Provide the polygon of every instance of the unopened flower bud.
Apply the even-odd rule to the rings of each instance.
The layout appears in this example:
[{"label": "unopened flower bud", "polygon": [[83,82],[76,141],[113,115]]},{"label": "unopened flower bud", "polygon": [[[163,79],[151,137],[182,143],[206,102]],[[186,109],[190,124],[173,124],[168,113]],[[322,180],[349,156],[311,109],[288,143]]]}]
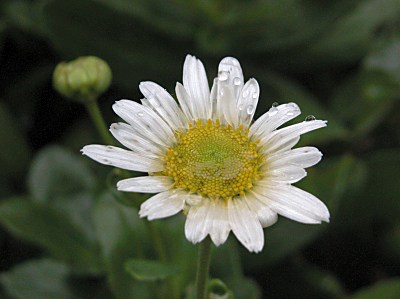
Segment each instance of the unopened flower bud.
[{"label": "unopened flower bud", "polygon": [[103,60],[94,56],[86,56],[84,57],[80,57],[72,61],[59,63],[55,69],[53,75],[53,86],[60,94],[68,98],[75,100],[83,101],[96,99],[96,98],[107,90],[111,83],[112,75],[109,65]]}]

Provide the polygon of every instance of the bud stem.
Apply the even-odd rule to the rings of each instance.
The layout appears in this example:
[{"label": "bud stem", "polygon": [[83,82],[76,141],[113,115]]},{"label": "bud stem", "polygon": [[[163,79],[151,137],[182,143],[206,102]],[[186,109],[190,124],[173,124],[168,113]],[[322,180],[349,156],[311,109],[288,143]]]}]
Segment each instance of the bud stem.
[{"label": "bud stem", "polygon": [[199,245],[198,259],[197,261],[196,284],[196,299],[207,299],[207,285],[210,265],[211,255],[211,239],[207,236]]},{"label": "bud stem", "polygon": [[114,143],[108,130],[103,117],[98,106],[96,97],[87,101],[85,101],[85,105],[88,112],[97,129],[98,132],[103,140],[104,143],[108,144],[112,144]]}]

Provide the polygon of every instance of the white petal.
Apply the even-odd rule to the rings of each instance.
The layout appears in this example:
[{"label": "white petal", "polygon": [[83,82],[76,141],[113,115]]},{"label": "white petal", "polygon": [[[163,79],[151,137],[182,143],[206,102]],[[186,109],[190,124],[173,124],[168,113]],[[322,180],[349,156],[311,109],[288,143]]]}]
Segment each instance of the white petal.
[{"label": "white petal", "polygon": [[213,83],[210,94],[211,109],[212,113],[211,119],[215,122],[217,118],[220,118],[220,116],[218,112],[218,78],[214,78]]},{"label": "white petal", "polygon": [[149,157],[143,154],[139,154],[119,148],[111,146],[99,145],[87,145],[81,149],[82,154],[83,154],[102,164],[109,165],[119,168],[130,170],[145,172],[158,172],[164,170],[164,165],[162,161],[153,157]]},{"label": "white petal", "polygon": [[233,232],[239,241],[251,252],[258,252],[262,250],[264,243],[264,236],[261,224],[256,214],[250,210],[246,203],[244,199],[238,198],[229,199],[227,204],[228,206],[228,212],[230,224]]},{"label": "white petal", "polygon": [[185,235],[188,240],[194,244],[201,242],[207,235],[211,227],[212,223],[212,219],[208,215],[210,207],[210,200],[203,200],[201,205],[190,207],[185,224]]},{"label": "white petal", "polygon": [[[279,182],[292,184],[293,183],[297,182],[302,179],[307,175],[306,171],[301,167],[293,165],[285,165],[278,167],[271,167],[267,164],[264,164],[267,166],[261,169],[266,173],[267,177],[265,180],[269,182],[270,180]],[[262,180],[258,183],[262,184],[263,180]]]},{"label": "white petal", "polygon": [[208,81],[204,67],[200,60],[193,56],[187,55],[184,63],[183,70],[183,85],[191,98],[191,105],[188,106],[191,107],[191,114],[197,119],[201,119],[206,120],[211,117],[210,92]]},{"label": "white petal", "polygon": [[232,57],[224,57],[220,62],[218,68],[218,77],[220,82],[228,83],[232,87],[235,98],[238,98],[239,94],[243,87],[244,82],[244,78],[243,74],[242,69],[239,62],[236,58]]},{"label": "white petal", "polygon": [[176,141],[173,131],[171,129],[165,121],[160,118],[153,110],[149,108],[130,100],[121,100],[116,102],[113,106],[113,108],[117,115],[118,115],[127,122],[133,127],[142,130],[143,134],[155,142],[162,145],[169,146],[173,145]]},{"label": "white petal", "polygon": [[244,86],[242,90],[239,95],[237,103],[237,108],[239,111],[239,124],[243,124],[247,127],[249,126],[253,118],[258,102],[260,91],[258,83],[255,79],[250,79]]},{"label": "white petal", "polygon": [[217,107],[216,116],[220,119],[222,124],[228,123],[236,128],[239,124],[239,110],[237,107],[237,101],[239,94],[243,87],[243,73],[240,64],[237,59],[231,57],[222,58],[218,68],[218,79],[213,85],[217,84],[216,88],[217,100]]},{"label": "white petal", "polygon": [[254,122],[254,123],[250,128],[250,135],[254,139],[258,139],[262,136],[270,133],[276,129],[283,124],[296,117],[301,113],[300,109],[297,104],[293,103],[289,103],[287,104],[283,104],[275,107],[271,107],[269,111],[264,114]]},{"label": "white petal", "polygon": [[275,168],[290,164],[291,165],[295,165],[304,168],[310,167],[316,164],[320,161],[322,157],[322,153],[318,149],[314,147],[301,147],[288,151],[284,153],[278,153],[274,155],[269,155],[268,158],[267,163],[270,167]]},{"label": "white petal", "polygon": [[230,226],[227,211],[225,204],[220,200],[207,199],[202,201],[202,205],[195,206],[190,208],[185,225],[185,232],[186,238],[194,244],[200,242],[209,234],[212,240],[217,247],[226,241],[230,231]]},{"label": "white petal", "polygon": [[204,199],[202,196],[194,194],[188,194],[186,197],[185,202],[187,205],[192,206],[197,206],[202,204]]},{"label": "white petal", "polygon": [[263,154],[280,151],[284,149],[288,149],[295,144],[292,143],[297,140],[303,134],[326,126],[326,121],[318,120],[312,121],[306,121],[283,128],[276,131],[271,134],[264,134],[264,137],[261,138],[259,145],[264,147]]},{"label": "white petal", "polygon": [[150,220],[165,218],[174,215],[182,210],[184,206],[186,192],[181,189],[174,189],[176,190],[163,192],[156,195],[147,200],[141,205],[139,213],[140,218],[146,217]]},{"label": "white petal", "polygon": [[142,133],[128,124],[124,123],[115,123],[110,126],[110,131],[115,138],[123,145],[135,152],[140,153],[146,153],[150,156],[159,156],[163,155],[166,150],[164,146],[154,143],[147,137],[142,135]]},{"label": "white petal", "polygon": [[139,86],[140,90],[146,98],[141,102],[144,104],[148,102],[155,111],[169,124],[171,128],[175,130],[188,127],[187,119],[172,96],[163,88],[157,84],[152,82],[141,82]]},{"label": "white petal", "polygon": [[192,113],[192,108],[191,98],[182,84],[178,82],[175,89],[177,98],[181,108],[186,116],[188,120],[195,120],[195,116]]},{"label": "white petal", "polygon": [[208,215],[212,220],[212,224],[209,229],[209,233],[212,240],[215,245],[218,246],[222,244],[227,240],[230,230],[230,226],[229,222],[228,213],[225,203],[221,200],[211,200],[210,207]]},{"label": "white petal", "polygon": [[122,180],[117,183],[117,189],[120,191],[130,192],[151,193],[157,193],[166,191],[170,189],[174,182],[170,177],[162,176],[145,176],[143,177],[138,177],[126,179]]},{"label": "white petal", "polygon": [[244,197],[251,211],[253,211],[257,216],[263,228],[273,225],[277,220],[278,218],[276,212],[271,210],[266,204],[262,202],[256,197],[251,193],[247,193]]},{"label": "white petal", "polygon": [[254,189],[254,195],[268,205],[273,210],[279,214],[286,217],[299,222],[312,224],[319,223],[322,221],[329,222],[329,211],[323,202],[311,194],[293,186],[289,185],[280,185],[273,184],[269,187],[256,186]]}]

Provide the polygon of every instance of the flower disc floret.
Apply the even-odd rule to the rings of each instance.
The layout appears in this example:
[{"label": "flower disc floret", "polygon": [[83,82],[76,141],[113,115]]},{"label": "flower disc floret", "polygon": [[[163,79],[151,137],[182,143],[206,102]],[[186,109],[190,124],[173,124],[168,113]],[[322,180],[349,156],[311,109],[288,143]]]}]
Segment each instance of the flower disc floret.
[{"label": "flower disc floret", "polygon": [[190,127],[187,132],[177,132],[179,141],[175,147],[168,149],[166,157],[166,168],[162,175],[173,177],[175,188],[184,188],[198,194],[212,198],[228,199],[242,194],[253,186],[253,183],[259,179],[259,169],[264,158],[257,152],[257,142],[251,141],[248,136],[248,131],[242,128],[234,128],[230,126],[221,126],[218,120],[215,123],[209,120],[205,123],[200,120]]}]

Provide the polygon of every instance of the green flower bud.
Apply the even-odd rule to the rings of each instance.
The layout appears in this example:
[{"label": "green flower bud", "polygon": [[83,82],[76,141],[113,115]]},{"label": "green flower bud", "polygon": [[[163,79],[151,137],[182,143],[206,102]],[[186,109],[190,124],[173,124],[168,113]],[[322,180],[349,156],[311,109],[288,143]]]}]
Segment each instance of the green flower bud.
[{"label": "green flower bud", "polygon": [[53,86],[60,94],[70,99],[81,101],[94,100],[100,95],[106,91],[111,84],[112,74],[110,67],[104,60],[94,56],[87,56],[83,57],[80,57],[72,61],[59,63],[55,69],[53,75]]}]

